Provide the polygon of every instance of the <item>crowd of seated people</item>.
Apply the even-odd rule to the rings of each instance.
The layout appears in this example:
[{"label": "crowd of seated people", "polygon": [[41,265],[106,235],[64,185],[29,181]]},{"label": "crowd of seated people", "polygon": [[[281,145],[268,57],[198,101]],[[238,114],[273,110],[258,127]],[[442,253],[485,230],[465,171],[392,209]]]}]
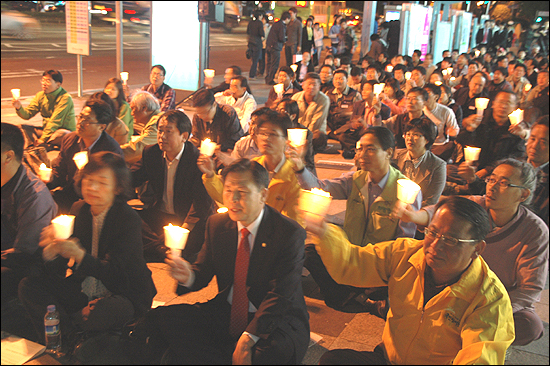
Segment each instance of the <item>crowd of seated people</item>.
[{"label": "crowd of seated people", "polygon": [[[42,89],[26,108],[16,99],[13,103],[19,117],[28,119],[40,112],[45,120],[42,129],[2,123],[2,307],[14,298],[20,301],[37,333],[28,337],[44,344],[43,319],[47,305],[55,304],[61,315],[64,344],[75,351],[93,334],[117,330],[137,320],[129,346],[135,355],[153,362],[163,356],[177,363],[189,359],[211,363],[244,363],[260,359],[300,364],[307,348],[309,324],[301,286],[302,266],[309,270],[328,306],[340,311],[366,311],[387,320],[382,343],[373,353],[357,355],[349,350],[334,350],[321,359],[322,363],[370,359],[388,362],[503,362],[508,345],[526,345],[542,336],[543,324],[533,309],[546,282],[548,259],[548,219],[549,83],[547,58],[527,57],[511,61],[506,54],[496,58],[483,47],[468,53],[448,55],[436,66],[432,57],[415,51],[411,57],[378,55],[376,59],[366,56],[354,65],[349,57],[331,56],[314,66],[306,56],[296,72],[289,66],[281,66],[275,76],[283,90],[271,86],[265,105],[258,105],[239,66],[228,66],[224,84],[199,89],[193,96],[194,117],[175,107],[175,93],[164,81],[165,69],[160,65],[152,66],[149,85],[132,93],[116,78],[109,78],[104,90],[91,96],[75,119],[73,102],[62,87],[62,74],[52,69],[43,73]],[[147,262],[166,262],[181,294],[204,288],[216,274],[219,292],[215,299],[196,307],[178,306],[149,310],[156,291]],[[342,229],[298,210],[302,190],[322,188],[336,200],[347,200]],[[335,153],[330,140],[337,142],[345,159],[354,159],[357,169],[332,179],[318,179],[315,154]],[[38,176],[25,162],[23,150],[38,146],[59,149],[50,177]],[[402,345],[414,336],[408,331],[396,332],[395,327],[411,325],[429,303],[434,307],[425,315],[433,320],[420,328],[415,347],[428,347],[430,356],[406,352]],[[163,227],[169,223],[189,230],[186,249],[178,257],[166,247]],[[58,213],[75,215],[74,230],[70,238],[57,238],[50,222]],[[403,205],[397,198],[397,179],[410,179],[421,187],[413,204]],[[308,130],[303,146],[291,145],[288,129]],[[433,326],[451,327],[442,340],[428,342]],[[439,307],[455,307],[451,321],[440,325]],[[453,293],[459,287],[473,305],[466,310]],[[467,146],[481,149],[475,161],[465,159]],[[81,168],[73,157],[85,152],[88,163]],[[193,327],[198,339],[191,339],[180,327]],[[487,97],[487,108],[479,110],[475,100]],[[516,121],[509,116],[520,107],[524,118]],[[127,202],[138,197],[143,205],[137,210]],[[216,213],[217,207],[227,207],[228,213]]]}]

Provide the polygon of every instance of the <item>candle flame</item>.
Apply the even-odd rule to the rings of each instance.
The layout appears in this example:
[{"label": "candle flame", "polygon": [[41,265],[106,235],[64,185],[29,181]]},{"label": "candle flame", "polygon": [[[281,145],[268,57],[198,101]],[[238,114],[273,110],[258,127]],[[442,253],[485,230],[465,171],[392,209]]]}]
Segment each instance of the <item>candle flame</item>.
[{"label": "candle flame", "polygon": [[218,207],[217,213],[224,213],[228,212],[228,208],[226,207],[220,207],[219,209]]},{"label": "candle flame", "polygon": [[312,193],[326,197],[331,197],[330,193],[325,191],[321,189],[316,188],[312,188],[311,190],[311,194]]}]

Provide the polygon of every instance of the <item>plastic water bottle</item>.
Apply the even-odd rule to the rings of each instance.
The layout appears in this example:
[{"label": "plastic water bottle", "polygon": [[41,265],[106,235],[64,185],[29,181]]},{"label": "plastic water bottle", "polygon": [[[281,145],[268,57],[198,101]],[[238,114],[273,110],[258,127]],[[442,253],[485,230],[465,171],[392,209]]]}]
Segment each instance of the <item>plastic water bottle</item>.
[{"label": "plastic water bottle", "polygon": [[47,312],[44,318],[45,332],[46,348],[46,352],[53,354],[58,354],[61,350],[61,338],[60,321],[59,314],[56,310],[56,305],[49,305],[47,308]]}]

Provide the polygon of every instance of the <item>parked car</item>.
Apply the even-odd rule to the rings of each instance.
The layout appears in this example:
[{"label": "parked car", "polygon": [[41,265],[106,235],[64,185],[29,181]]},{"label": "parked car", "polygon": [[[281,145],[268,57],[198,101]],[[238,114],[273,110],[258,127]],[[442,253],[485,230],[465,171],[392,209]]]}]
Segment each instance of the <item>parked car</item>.
[{"label": "parked car", "polygon": [[22,13],[14,11],[3,11],[1,14],[1,32],[2,36],[11,36],[20,39],[26,39],[24,40],[34,39],[40,31],[41,27],[39,21]]}]

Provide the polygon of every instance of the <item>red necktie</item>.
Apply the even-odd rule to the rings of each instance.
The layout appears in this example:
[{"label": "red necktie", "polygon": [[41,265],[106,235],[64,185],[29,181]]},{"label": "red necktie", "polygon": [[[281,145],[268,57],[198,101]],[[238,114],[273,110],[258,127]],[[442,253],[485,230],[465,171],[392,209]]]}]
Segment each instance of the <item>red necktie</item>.
[{"label": "red necktie", "polygon": [[241,231],[241,240],[238,248],[235,265],[233,288],[233,294],[231,310],[230,327],[230,335],[238,339],[245,330],[248,324],[248,315],[249,301],[246,289],[246,282],[249,263],[250,249],[248,239],[249,232],[245,227]]}]

